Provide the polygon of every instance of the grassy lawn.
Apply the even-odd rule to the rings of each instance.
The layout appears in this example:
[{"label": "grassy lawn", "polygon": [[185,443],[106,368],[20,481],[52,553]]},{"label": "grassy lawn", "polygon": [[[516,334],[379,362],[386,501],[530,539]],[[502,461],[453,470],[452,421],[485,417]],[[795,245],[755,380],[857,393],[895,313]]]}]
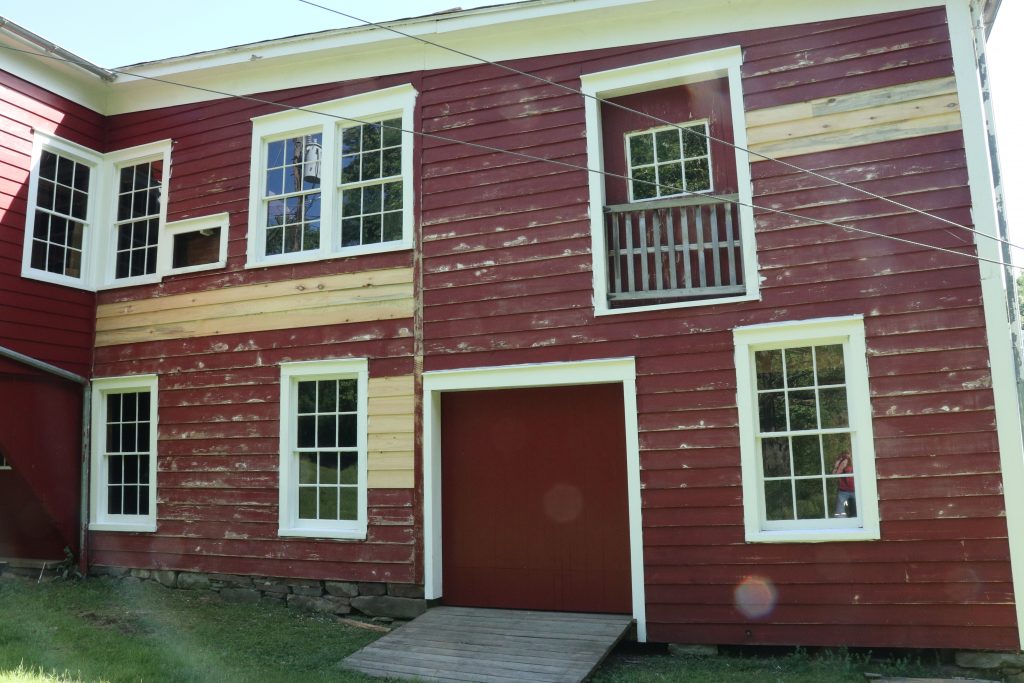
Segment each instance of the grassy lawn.
[{"label": "grassy lawn", "polygon": [[[0,683],[187,682],[379,681],[340,669],[339,660],[375,639],[379,634],[337,623],[329,617],[311,616],[276,604],[244,605],[224,603],[212,593],[166,589],[154,583],[115,582],[93,579],[80,582],[37,583],[20,579],[2,579],[0,587]],[[940,665],[906,660],[869,661],[867,656],[838,652],[811,656],[801,652],[774,657],[724,656],[705,658],[670,656],[636,646],[619,648],[592,678],[595,683],[778,681],[793,683],[864,681],[863,671],[906,676],[966,676],[965,672]]]}]

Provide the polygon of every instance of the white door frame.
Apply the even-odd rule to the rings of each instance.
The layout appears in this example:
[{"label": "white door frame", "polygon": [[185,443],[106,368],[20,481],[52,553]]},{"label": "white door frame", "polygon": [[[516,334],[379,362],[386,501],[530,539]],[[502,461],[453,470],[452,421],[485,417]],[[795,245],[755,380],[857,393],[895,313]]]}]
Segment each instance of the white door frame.
[{"label": "white door frame", "polygon": [[476,390],[621,383],[623,390],[630,558],[633,615],[637,623],[637,640],[646,643],[646,619],[640,487],[640,475],[635,358],[621,358],[571,362],[488,367],[428,372],[423,373],[424,411],[423,465],[424,487],[424,586],[426,599],[437,599],[443,595],[442,565],[441,510],[441,396],[443,392]]}]

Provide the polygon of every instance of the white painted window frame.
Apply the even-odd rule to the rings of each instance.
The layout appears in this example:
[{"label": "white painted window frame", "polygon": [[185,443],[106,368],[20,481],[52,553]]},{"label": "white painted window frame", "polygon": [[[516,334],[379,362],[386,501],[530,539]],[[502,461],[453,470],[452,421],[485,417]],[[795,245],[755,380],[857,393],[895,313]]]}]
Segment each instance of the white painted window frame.
[{"label": "white painted window frame", "polygon": [[588,96],[584,101],[587,141],[588,166],[593,169],[604,170],[601,106],[594,98],[607,99],[725,77],[728,81],[734,136],[736,172],[738,188],[740,236],[743,248],[745,294],[718,298],[617,308],[608,306],[608,280],[603,211],[606,204],[604,176],[598,173],[588,173],[595,316],[616,315],[756,300],[760,298],[756,254],[751,173],[748,153],[742,150],[748,147],[741,76],[742,50],[738,45],[715,50],[581,75],[581,91]]},{"label": "white painted window frame", "polygon": [[[159,282],[163,275],[159,267],[163,245],[163,233],[166,228],[167,200],[171,175],[171,157],[172,141],[168,139],[102,154],[67,140],[37,131],[34,135],[23,249],[22,277],[93,291]],[[31,251],[38,186],[39,160],[44,149],[73,159],[91,167],[86,225],[83,241],[82,277],[74,278],[31,268]],[[157,272],[149,275],[118,279],[114,277],[116,242],[116,198],[117,176],[120,168],[155,160],[163,161]]]},{"label": "white painted window frame", "polygon": [[[401,118],[403,131],[411,131],[414,127],[414,115],[417,91],[410,83],[304,107],[301,111],[291,110],[253,118],[253,129],[251,153],[249,214],[246,268],[252,268],[315,261],[330,258],[405,250],[413,248],[414,184],[413,162],[414,136],[411,132],[402,132],[403,234],[402,240],[341,248],[340,201],[341,130],[346,127],[391,118]],[[322,133],[320,245],[319,249],[269,256],[265,256],[266,212],[263,192],[265,183],[267,148],[270,142],[316,132]]]},{"label": "white painted window frame", "polygon": [[[367,502],[368,450],[368,359],[360,358],[292,362],[280,363],[279,494],[279,522],[278,535],[282,537],[299,537],[365,540],[367,532],[368,506]],[[357,439],[358,467],[357,520],[306,520],[298,518],[298,459],[294,457],[294,448],[297,431],[297,384],[301,381],[329,380],[330,379],[357,379]]]},{"label": "white painted window frame", "polygon": [[[744,510],[745,537],[747,542],[813,542],[878,540],[880,536],[874,445],[863,316],[854,316],[762,324],[736,328],[734,333]],[[762,462],[757,445],[758,419],[756,372],[753,357],[755,351],[820,345],[843,344],[851,444],[860,526],[851,527],[848,519],[803,520],[785,529],[767,529],[763,489]]]},{"label": "white painted window frame", "polygon": [[424,416],[423,453],[424,584],[426,599],[435,599],[443,596],[442,557],[442,502],[441,395],[446,392],[475,390],[619,383],[623,390],[629,542],[633,615],[637,623],[637,640],[644,643],[647,637],[642,527],[640,464],[635,358],[625,358],[476,368],[428,372],[423,373]]},{"label": "white painted window frame", "polygon": [[[21,275],[26,278],[87,290],[94,290],[93,280],[96,234],[100,226],[100,194],[102,190],[103,156],[87,148],[64,139],[35,131],[33,142],[26,214]],[[40,162],[43,151],[48,151],[72,159],[89,167],[90,175],[86,221],[83,233],[81,275],[74,277],[31,268],[31,257],[38,190]]]},{"label": "white painted window frame", "polygon": [[[226,266],[228,237],[230,218],[228,212],[193,218],[167,223],[160,237],[161,241],[158,251],[157,272],[162,277],[203,271],[220,268]],[[177,268],[173,268],[173,258],[174,236],[183,234],[220,228],[218,258],[215,262]]]},{"label": "white painted window frame", "polygon": [[[679,197],[690,197],[705,193],[714,193],[714,164],[711,152],[712,142],[708,141],[707,154],[699,157],[685,157],[685,142],[681,146],[681,153],[678,160],[682,168],[682,179],[685,186],[685,161],[694,159],[706,157],[708,161],[709,177],[709,186],[706,190],[687,191],[641,199],[635,198],[632,177],[635,170],[631,160],[631,147],[633,138],[645,135],[650,135],[656,139],[656,134],[662,131],[683,129],[696,126],[703,125],[705,135],[710,137],[710,119],[702,118],[678,123],[674,126],[657,125],[646,129],[627,132],[624,136],[624,145],[626,169],[630,179],[627,183],[628,194],[631,203],[654,201]],[[657,162],[656,140],[654,142],[656,163],[641,166],[656,166],[666,162]],[[657,186],[656,191],[660,193],[663,187]],[[680,139],[683,139],[680,131]]]},{"label": "white painted window frame", "polygon": [[[151,533],[156,531],[157,478],[158,386],[157,374],[93,379],[91,392],[92,412],[90,474],[90,506],[89,527],[91,531],[144,532]],[[107,471],[105,458],[107,423],[106,396],[111,393],[149,390],[150,396],[149,515],[111,515],[107,513]]]}]

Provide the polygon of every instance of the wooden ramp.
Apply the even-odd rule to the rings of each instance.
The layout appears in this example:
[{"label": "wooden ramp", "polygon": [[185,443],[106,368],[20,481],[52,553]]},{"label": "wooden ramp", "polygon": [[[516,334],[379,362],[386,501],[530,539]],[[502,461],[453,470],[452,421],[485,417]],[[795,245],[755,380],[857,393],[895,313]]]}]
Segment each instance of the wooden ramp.
[{"label": "wooden ramp", "polygon": [[441,606],[431,609],[421,616],[353,654],[342,662],[345,667],[375,676],[432,681],[498,683],[536,681],[541,682],[577,683],[584,680],[600,663],[631,626],[632,618],[626,615],[612,615],[485,609]]}]

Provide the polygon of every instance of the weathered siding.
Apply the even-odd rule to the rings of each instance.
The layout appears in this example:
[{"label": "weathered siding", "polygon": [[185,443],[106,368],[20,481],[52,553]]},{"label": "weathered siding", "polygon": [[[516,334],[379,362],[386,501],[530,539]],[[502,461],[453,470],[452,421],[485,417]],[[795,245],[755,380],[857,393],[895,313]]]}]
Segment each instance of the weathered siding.
[{"label": "weathered siding", "polygon": [[98,151],[103,151],[104,137],[103,118],[96,113],[0,70],[0,303],[0,345],[53,364],[84,376],[89,374],[96,298],[92,293],[24,278],[21,273],[33,136],[33,130],[64,138]]},{"label": "weathered siding", "polygon": [[[808,221],[757,211],[757,242],[762,301],[594,318],[586,173],[425,139],[423,146],[423,285],[425,370],[628,356],[637,357],[648,633],[653,640],[718,643],[779,643],[1016,648],[1017,638],[978,270],[970,259],[821,225],[822,218],[973,254],[971,234],[770,162],[753,164],[755,204],[797,212]],[[787,141],[786,160],[969,225],[970,197],[955,99],[948,96],[952,66],[944,11],[935,9],[517,62],[516,66],[576,87],[578,74],[738,44],[744,48],[744,98],[755,137],[761,124],[787,124],[754,142]],[[740,325],[851,314],[865,315],[880,497],[881,542],[807,545],[744,543],[732,329]],[[426,130],[582,165],[586,163],[582,102],[556,88],[481,65],[426,75],[421,102]],[[858,97],[901,98],[922,90],[934,97],[935,111],[895,103],[870,136],[856,137],[848,132],[870,128],[875,109],[858,111]],[[778,599],[768,615],[746,618],[738,609],[745,583],[772,585]],[[821,138],[824,132],[807,126],[845,124],[847,142],[800,148],[790,141],[797,126]],[[941,117],[939,129],[920,124],[921,117]]]},{"label": "weathered siding", "polygon": [[[156,534],[92,533],[92,558],[98,564],[294,577],[403,582],[416,582],[414,505],[413,257],[408,251],[261,268],[245,269],[252,117],[280,110],[246,101],[222,100],[113,117],[108,131],[112,150],[170,137],[174,142],[168,197],[169,221],[225,212],[230,214],[227,268],[168,277],[160,284],[106,291],[99,295],[96,375],[105,376],[154,372],[160,376]],[[369,362],[368,477],[369,527],[366,542],[278,538],[279,363],[328,358],[367,358]],[[275,99],[303,105],[409,81],[396,78],[309,88],[271,95]]]}]

